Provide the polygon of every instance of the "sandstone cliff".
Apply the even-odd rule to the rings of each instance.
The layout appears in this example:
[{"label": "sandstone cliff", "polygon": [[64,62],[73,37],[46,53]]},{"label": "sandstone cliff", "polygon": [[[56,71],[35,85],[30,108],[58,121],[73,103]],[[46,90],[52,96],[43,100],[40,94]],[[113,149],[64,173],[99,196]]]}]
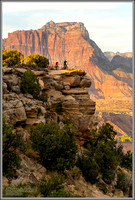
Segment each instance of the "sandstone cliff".
[{"label": "sandstone cliff", "polygon": [[[131,113],[132,111],[132,76],[131,71],[125,71],[123,67],[118,65],[120,64],[117,59],[118,67],[114,66],[114,63],[111,63],[101,50],[91,38],[83,23],[70,22],[60,23],[54,23],[52,20],[45,25],[41,28],[37,30],[20,31],[16,31],[8,34],[8,38],[3,40],[3,48],[6,49],[12,48],[16,48],[20,51],[25,55],[32,53],[38,53],[48,58],[49,58],[50,64],[54,65],[57,60],[60,67],[63,67],[63,62],[66,58],[69,68],[73,68],[72,67],[85,70],[90,78],[92,83],[91,87],[89,91],[90,95],[90,98],[97,102],[97,105],[100,111],[108,112],[115,112],[120,108],[123,113],[127,112],[128,106],[129,108],[128,112]],[[126,56],[130,57],[131,53],[121,54],[117,52],[117,56]],[[114,104],[117,105],[117,108],[113,110]],[[112,56],[116,55],[112,52]],[[121,104],[119,100],[123,100]],[[127,63],[129,63],[125,57]],[[105,107],[99,107],[103,105]],[[122,131],[126,131],[124,128]],[[104,103],[102,104],[103,99]],[[125,111],[126,105],[127,107]],[[129,134],[128,132],[125,133]]]},{"label": "sandstone cliff", "polygon": [[[91,83],[90,79],[86,76],[84,71],[76,70],[67,72],[63,70],[41,71],[34,71],[35,74],[38,75],[40,84],[42,89],[41,93],[47,96],[47,100],[43,103],[42,101],[33,99],[33,97],[29,94],[22,94],[20,90],[20,77],[27,69],[15,68],[3,68],[3,112],[7,117],[7,121],[11,122],[17,128],[26,127],[26,129],[31,125],[37,124],[41,121],[45,123],[49,122],[53,120],[57,122],[62,126],[63,123],[70,120],[71,124],[72,122],[76,128],[77,132],[76,139],[79,141],[80,145],[89,137],[88,133],[93,129],[96,128],[97,123],[97,119],[95,115],[95,103],[89,98],[88,91],[89,86],[90,87]],[[57,108],[59,105],[61,108],[61,114],[57,113]],[[40,108],[41,112],[42,113],[38,114],[38,109]]]},{"label": "sandstone cliff", "polygon": [[[38,53],[48,58],[51,65],[58,61],[61,68],[63,66],[63,61],[66,59],[68,62],[68,68],[80,68],[86,70],[87,74],[91,79],[92,83],[91,94],[97,99],[111,98],[120,97],[120,98],[125,97],[132,97],[132,91],[131,85],[126,84],[123,80],[119,80],[118,76],[115,76],[112,72],[116,67],[109,61],[101,50],[96,44],[96,43],[89,38],[89,34],[85,27],[83,23],[70,22],[60,23],[54,23],[52,20],[45,25],[41,28],[37,30],[21,31],[17,31],[8,34],[8,38],[3,40],[3,48],[6,49],[12,48],[16,48],[20,51],[25,55],[32,53]],[[107,85],[111,85],[111,90]],[[124,88],[128,91],[125,93]]]}]

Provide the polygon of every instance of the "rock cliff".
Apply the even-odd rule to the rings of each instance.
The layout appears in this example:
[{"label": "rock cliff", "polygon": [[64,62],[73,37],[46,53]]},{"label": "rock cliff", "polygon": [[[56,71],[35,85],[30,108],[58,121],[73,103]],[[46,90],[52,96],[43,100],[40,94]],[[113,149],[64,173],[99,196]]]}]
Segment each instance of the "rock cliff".
[{"label": "rock cliff", "polygon": [[[125,67],[125,60],[127,65],[131,64],[131,58],[126,57],[131,57],[131,53],[120,54],[119,52],[115,53],[112,52],[108,54],[112,57],[115,57],[115,62],[110,62],[106,56],[107,54],[102,52],[100,48],[96,44],[89,36],[89,34],[85,27],[83,23],[72,22],[56,23],[50,21],[45,25],[41,28],[37,30],[20,31],[16,31],[8,34],[8,38],[3,40],[3,48],[6,49],[12,48],[16,48],[20,51],[25,55],[32,53],[38,53],[48,58],[49,58],[50,64],[54,65],[57,60],[60,67],[63,67],[63,61],[66,59],[68,62],[68,67],[71,68],[82,69],[86,71],[91,80],[92,84],[89,93],[92,100],[96,101],[97,107],[100,111],[109,112],[113,113],[120,108],[122,114],[126,112],[129,106],[128,112],[131,113],[132,111],[132,78],[131,67]],[[123,60],[118,59],[114,56],[119,56]],[[125,129],[121,129],[128,134]],[[116,109],[111,109],[117,107]],[[114,119],[117,121],[117,118]],[[127,107],[125,111],[126,105]],[[118,131],[118,129],[115,130]]]},{"label": "rock cliff", "polygon": [[[96,128],[97,123],[97,119],[95,115],[95,103],[89,98],[88,91],[89,86],[90,87],[91,83],[90,79],[86,75],[84,71],[79,70],[69,71],[61,70],[37,71],[33,71],[39,78],[39,82],[42,89],[41,93],[47,98],[45,102],[38,100],[34,99],[30,94],[22,94],[20,90],[20,83],[21,75],[27,70],[23,68],[3,68],[3,112],[6,116],[8,121],[15,125],[16,129],[19,127],[19,129],[23,127],[27,129],[30,125],[36,124],[42,121],[42,122],[46,123],[53,120],[58,122],[62,127],[63,123],[70,122],[75,126],[76,130],[76,138],[81,146],[89,137],[89,133],[92,129]],[[60,111],[57,113],[58,107]],[[40,113],[37,112],[40,108]]]},{"label": "rock cliff", "polygon": [[[57,61],[59,62],[61,67],[63,66],[63,62],[65,59],[68,60],[68,64],[70,68],[77,66],[77,67],[82,66],[82,67],[86,64],[90,64],[92,61],[96,63],[100,64],[99,59],[98,61],[97,56],[102,59],[106,63],[106,67],[112,67],[100,49],[96,44],[96,43],[89,38],[89,34],[85,27],[83,23],[70,22],[62,23],[54,23],[52,20],[45,25],[41,28],[37,30],[20,31],[16,31],[8,34],[8,38],[3,40],[3,47],[4,49],[15,48],[22,52],[25,56],[31,53],[37,53],[46,57],[49,58],[50,64],[55,64],[56,60]],[[90,60],[91,57],[91,62]]]},{"label": "rock cliff", "polygon": [[[41,93],[46,97],[43,101],[35,99],[28,93],[23,94],[20,89],[21,77],[27,68],[3,68],[3,113],[6,117],[6,120],[14,125],[14,132],[19,133],[23,130],[24,136],[24,141],[29,145],[29,129],[31,125],[35,125],[40,122],[47,123],[53,120],[54,121],[58,122],[61,128],[63,127],[64,123],[72,123],[76,129],[76,133],[75,138],[79,148],[90,138],[90,135],[91,130],[96,128],[97,124],[97,118],[95,114],[95,102],[89,98],[88,89],[91,85],[91,81],[83,70],[50,70],[46,69],[43,71],[32,70],[38,76],[40,85],[42,90]],[[64,188],[74,195],[79,195],[83,197],[103,198],[114,197],[125,197],[122,191],[115,188],[116,180],[110,184],[106,184],[101,178],[98,183],[93,185],[86,182],[79,168],[75,167],[70,170],[65,170],[64,174],[65,176]],[[38,160],[39,156],[36,152],[31,149],[27,148],[27,152],[19,151],[17,152],[21,158],[21,168],[16,170],[17,177],[9,179],[3,176],[3,188],[6,188],[10,183],[10,186],[16,186],[20,184],[39,186],[39,182],[41,178],[46,177],[47,179],[51,177],[51,172],[47,170]],[[128,177],[131,179],[131,172],[125,171]],[[125,170],[118,167],[117,171],[121,170],[121,171]],[[132,186],[130,182],[128,186]],[[35,191],[33,195],[36,195]]]}]

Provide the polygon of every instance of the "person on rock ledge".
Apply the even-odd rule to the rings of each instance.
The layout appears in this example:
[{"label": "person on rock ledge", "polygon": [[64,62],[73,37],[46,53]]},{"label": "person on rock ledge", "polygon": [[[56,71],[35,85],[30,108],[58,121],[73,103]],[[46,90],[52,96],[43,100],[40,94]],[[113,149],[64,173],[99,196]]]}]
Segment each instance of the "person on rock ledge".
[{"label": "person on rock ledge", "polygon": [[65,59],[64,64],[64,65],[63,69],[67,69],[68,68],[67,65],[67,61]]},{"label": "person on rock ledge", "polygon": [[55,67],[56,70],[58,70],[59,66],[58,67],[58,62],[56,62]]}]

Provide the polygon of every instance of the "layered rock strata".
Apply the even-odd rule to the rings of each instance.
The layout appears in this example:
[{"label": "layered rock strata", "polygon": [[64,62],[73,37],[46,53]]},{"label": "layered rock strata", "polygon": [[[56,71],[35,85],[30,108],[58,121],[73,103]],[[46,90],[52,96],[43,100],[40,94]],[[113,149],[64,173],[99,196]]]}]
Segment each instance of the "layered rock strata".
[{"label": "layered rock strata", "polygon": [[[86,76],[84,71],[79,70],[69,71],[60,70],[40,71],[32,71],[38,76],[40,85],[42,90],[41,93],[47,98],[45,102],[38,100],[34,99],[31,94],[22,94],[20,90],[21,77],[26,70],[27,69],[15,68],[3,68],[3,112],[6,116],[7,120],[17,127],[19,126],[24,128],[36,124],[40,122],[47,123],[53,120],[58,122],[62,127],[64,123],[71,123],[75,126],[76,130],[76,139],[78,139],[81,145],[85,141],[90,137],[90,133],[92,129],[96,128],[97,123],[97,119],[95,115],[95,103],[89,98],[88,91],[89,86],[90,87],[91,83],[90,79]],[[60,109],[60,111],[57,110]]]}]

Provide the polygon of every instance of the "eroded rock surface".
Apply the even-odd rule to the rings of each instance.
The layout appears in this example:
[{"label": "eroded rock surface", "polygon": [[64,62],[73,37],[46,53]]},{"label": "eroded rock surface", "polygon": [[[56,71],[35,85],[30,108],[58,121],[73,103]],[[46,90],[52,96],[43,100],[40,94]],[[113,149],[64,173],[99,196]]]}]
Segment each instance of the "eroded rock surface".
[{"label": "eroded rock surface", "polygon": [[[70,71],[60,70],[38,71],[32,70],[38,76],[41,87],[41,94],[47,96],[45,101],[34,99],[32,95],[28,94],[23,94],[20,89],[21,77],[26,70],[21,68],[14,68],[10,69],[3,67],[3,112],[6,116],[7,120],[16,126],[24,125],[22,127],[28,127],[32,125],[38,124],[39,122],[48,123],[53,120],[60,124],[67,123],[71,123],[75,126],[76,130],[76,136],[81,146],[89,137],[91,130],[96,128],[97,123],[97,119],[95,115],[95,103],[90,98],[88,92],[88,88],[90,87],[91,83],[90,79],[86,76],[84,71],[80,70],[68,70]],[[13,86],[18,88],[14,90]]]}]

